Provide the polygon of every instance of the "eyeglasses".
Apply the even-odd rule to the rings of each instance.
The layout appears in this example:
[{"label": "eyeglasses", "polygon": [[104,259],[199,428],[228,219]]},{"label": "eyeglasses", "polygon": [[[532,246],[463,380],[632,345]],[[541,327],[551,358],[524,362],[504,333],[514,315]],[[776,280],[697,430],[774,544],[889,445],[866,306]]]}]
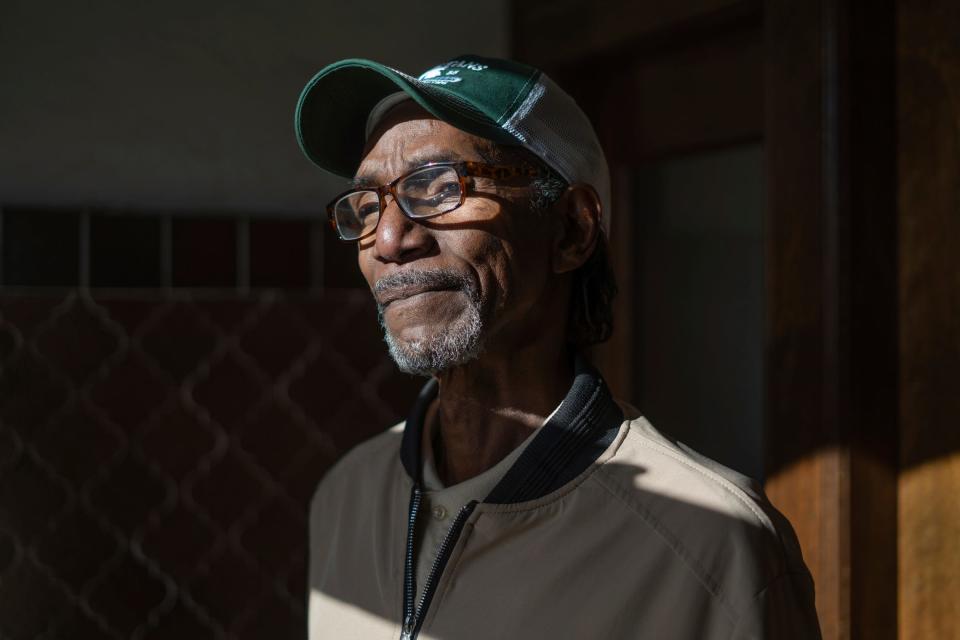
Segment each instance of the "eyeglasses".
[{"label": "eyeglasses", "polygon": [[412,171],[383,186],[349,190],[337,196],[327,206],[328,217],[331,225],[337,232],[342,241],[355,241],[371,235],[376,229],[382,212],[386,206],[385,198],[387,194],[391,195],[403,214],[413,220],[430,218],[455,210],[463,204],[466,194],[466,178],[470,176],[502,180],[521,178],[535,178],[545,175],[545,169],[530,165],[497,166],[478,162],[465,161],[427,164]]}]

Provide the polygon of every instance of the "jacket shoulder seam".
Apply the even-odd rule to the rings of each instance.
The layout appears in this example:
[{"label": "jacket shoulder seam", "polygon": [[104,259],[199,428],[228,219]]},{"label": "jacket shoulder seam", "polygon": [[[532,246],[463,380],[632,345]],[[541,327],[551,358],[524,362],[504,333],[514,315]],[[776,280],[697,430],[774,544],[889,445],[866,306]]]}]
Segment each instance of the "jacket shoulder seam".
[{"label": "jacket shoulder seam", "polygon": [[694,462],[662,445],[651,440],[644,434],[638,432],[639,445],[649,448],[669,457],[678,463],[701,476],[722,489],[750,512],[756,519],[760,526],[769,531],[773,529],[770,519],[756,505],[753,500],[731,482],[720,475]]},{"label": "jacket shoulder seam", "polygon": [[719,586],[709,573],[693,558],[685,550],[683,546],[670,529],[666,527],[655,517],[639,505],[629,502],[613,488],[609,486],[601,474],[594,474],[591,478],[605,491],[618,501],[627,509],[638,517],[657,535],[692,574],[706,591],[723,606],[724,610],[732,622],[736,622],[737,616],[731,605],[725,599]]}]

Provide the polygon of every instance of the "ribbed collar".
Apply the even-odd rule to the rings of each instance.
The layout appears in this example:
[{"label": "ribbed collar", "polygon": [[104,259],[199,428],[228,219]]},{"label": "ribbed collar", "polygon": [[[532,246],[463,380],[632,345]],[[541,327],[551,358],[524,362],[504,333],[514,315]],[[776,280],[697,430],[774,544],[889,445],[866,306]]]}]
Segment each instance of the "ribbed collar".
[{"label": "ribbed collar", "polygon": [[[577,476],[594,462],[613,440],[623,421],[623,414],[598,371],[579,356],[575,362],[574,381],[559,408],[541,429],[483,502],[500,504],[521,502],[536,499],[557,489]],[[401,448],[401,460],[406,471],[416,483],[420,482],[422,469],[421,446],[425,417],[431,403],[437,395],[439,388],[437,379],[431,378],[424,386],[415,402],[406,422]]]}]

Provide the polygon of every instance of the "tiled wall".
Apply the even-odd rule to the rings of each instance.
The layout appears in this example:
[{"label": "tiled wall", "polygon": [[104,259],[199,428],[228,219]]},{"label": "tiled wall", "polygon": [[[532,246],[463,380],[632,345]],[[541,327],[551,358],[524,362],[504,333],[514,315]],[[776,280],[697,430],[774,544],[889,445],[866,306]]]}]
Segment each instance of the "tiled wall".
[{"label": "tiled wall", "polygon": [[197,218],[6,210],[3,215],[3,286],[0,290],[0,639],[169,638],[229,638],[300,639],[305,637],[306,505],[324,471],[349,447],[399,420],[423,381],[399,374],[386,355],[367,290],[327,287],[336,268],[345,282],[356,283],[351,256],[341,247],[311,240],[312,222],[260,220],[242,217]]}]

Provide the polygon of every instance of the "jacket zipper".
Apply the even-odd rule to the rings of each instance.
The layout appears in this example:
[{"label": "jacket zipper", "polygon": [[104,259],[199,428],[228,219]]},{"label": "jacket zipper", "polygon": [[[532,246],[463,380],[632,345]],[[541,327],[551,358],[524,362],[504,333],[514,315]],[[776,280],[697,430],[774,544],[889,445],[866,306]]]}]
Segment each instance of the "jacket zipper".
[{"label": "jacket zipper", "polygon": [[440,577],[449,559],[450,555],[467,519],[475,508],[477,501],[470,501],[461,508],[440,545],[418,603],[414,608],[414,585],[414,535],[416,520],[422,499],[422,493],[419,487],[415,485],[412,493],[409,513],[407,543],[404,577],[404,614],[401,640],[416,640],[431,602]]}]

